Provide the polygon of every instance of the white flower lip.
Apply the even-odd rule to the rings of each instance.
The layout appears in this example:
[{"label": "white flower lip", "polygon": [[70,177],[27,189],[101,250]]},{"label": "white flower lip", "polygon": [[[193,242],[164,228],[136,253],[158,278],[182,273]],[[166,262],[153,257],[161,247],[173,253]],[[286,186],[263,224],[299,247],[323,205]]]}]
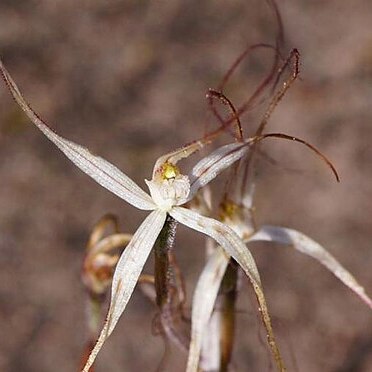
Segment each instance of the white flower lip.
[{"label": "white flower lip", "polygon": [[101,185],[122,199],[139,209],[152,211],[135,233],[120,258],[116,267],[113,279],[110,307],[107,320],[82,372],[88,372],[102,346],[114,329],[130,298],[142,269],[153,246],[165,222],[168,213],[179,222],[211,237],[216,240],[227,254],[234,257],[239,263],[255,285],[261,287],[260,280],[256,266],[252,257],[238,236],[229,228],[220,222],[180,207],[192,198],[200,188],[205,186],[219,174],[247,153],[249,146],[249,142],[235,143],[223,146],[210,154],[197,163],[191,172],[189,177],[178,173],[178,169],[175,165],[179,160],[188,156],[202,147],[203,142],[196,142],[161,157],[155,164],[152,180],[147,182],[151,196],[146,193],[127,176],[116,167],[102,158],[94,155],[87,149],[58,135],[36,114],[25,100],[17,86],[0,60],[0,71],[13,97],[35,126],[69,158],[75,165]]},{"label": "white flower lip", "polygon": [[155,204],[161,209],[168,212],[175,206],[184,204],[186,202],[190,192],[190,186],[189,177],[182,175],[178,175],[175,177],[170,179],[145,181],[149,188],[151,196]]}]

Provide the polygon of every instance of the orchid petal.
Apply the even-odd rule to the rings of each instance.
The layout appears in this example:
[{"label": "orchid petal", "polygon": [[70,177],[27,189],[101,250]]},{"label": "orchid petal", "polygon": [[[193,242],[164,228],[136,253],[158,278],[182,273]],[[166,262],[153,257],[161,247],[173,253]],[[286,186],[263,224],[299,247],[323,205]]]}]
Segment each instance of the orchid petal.
[{"label": "orchid petal", "polygon": [[147,210],[152,210],[156,208],[149,195],[147,194],[128,177],[116,167],[102,158],[94,155],[87,149],[83,147],[65,139],[57,134],[36,114],[25,100],[17,86],[8,72],[5,68],[0,59],[0,71],[13,97],[28,117],[44,134],[47,138],[51,141],[79,168],[102,186],[129,203],[140,209]]},{"label": "orchid petal", "polygon": [[214,219],[205,217],[195,212],[182,207],[173,207],[173,209],[169,212],[171,216],[179,222],[197,231],[204,233],[214,239],[226,252],[226,253],[234,258],[244,270],[254,283],[261,286],[261,282],[257,267],[253,257],[245,245],[235,232],[229,227],[221,222]]},{"label": "orchid petal", "polygon": [[151,250],[166,220],[166,213],[159,210],[154,210],[143,222],[133,236],[133,237],[121,256],[114,273],[112,284],[111,304],[108,312],[108,316],[97,342],[89,357],[85,366],[82,372],[88,372],[102,346],[114,329],[129,300],[130,297],[133,292],[141,272]]},{"label": "orchid petal", "polygon": [[208,322],[207,329],[204,333],[202,344],[202,348],[200,354],[199,369],[203,371],[219,371],[221,366],[222,347],[221,343],[222,325],[223,320],[222,313],[218,311],[213,311]]},{"label": "orchid petal", "polygon": [[246,142],[238,142],[222,146],[198,162],[193,168],[189,176],[191,184],[191,187],[189,197],[189,201],[193,197],[198,190],[207,184],[212,180],[220,173],[242,157],[247,153],[249,144]]},{"label": "orchid petal", "polygon": [[295,230],[283,227],[269,226],[263,226],[259,231],[250,238],[250,241],[270,241],[279,243],[292,245],[293,248],[313,258],[328,269],[330,271],[342,282],[353,291],[372,309],[372,299],[366,294],[365,290],[357,281],[352,274],[348,271],[328,252],[319,244],[305,235]]},{"label": "orchid petal", "polygon": [[179,222],[197,231],[204,233],[212,238],[225,250],[227,254],[233,257],[242,268],[251,281],[255,293],[260,306],[261,316],[267,332],[268,342],[275,360],[278,370],[283,371],[285,370],[280,354],[279,350],[276,344],[271,324],[270,316],[268,310],[260,278],[256,264],[253,257],[248,249],[235,232],[228,226],[216,220],[202,216],[195,212],[181,207],[175,207],[168,213]]},{"label": "orchid petal", "polygon": [[192,315],[192,320],[191,339],[188,358],[187,368],[187,372],[193,372],[198,370],[198,366],[203,339],[204,334],[213,311],[219,288],[230,259],[222,249],[218,247],[209,258],[207,263],[202,272],[197,283],[193,298]]}]

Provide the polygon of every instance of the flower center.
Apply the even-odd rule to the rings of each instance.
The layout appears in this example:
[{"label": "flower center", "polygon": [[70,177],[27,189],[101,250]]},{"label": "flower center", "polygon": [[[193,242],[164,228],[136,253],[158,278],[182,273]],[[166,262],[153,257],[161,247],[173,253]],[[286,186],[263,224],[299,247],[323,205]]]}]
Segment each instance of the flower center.
[{"label": "flower center", "polygon": [[151,181],[146,181],[150,191],[152,198],[158,207],[168,212],[173,206],[184,204],[186,201],[190,191],[190,184],[189,179],[187,176],[180,174],[178,167],[170,163],[164,163],[156,173]]},{"label": "flower center", "polygon": [[252,211],[248,209],[238,205],[232,201],[227,200],[220,204],[220,211],[219,216],[221,221],[233,229],[243,241],[249,238],[254,232],[254,221]]},{"label": "flower center", "polygon": [[167,179],[167,180],[171,179],[175,179],[176,176],[180,174],[178,167],[170,163],[165,163],[161,168],[160,170],[160,174],[163,179]]}]

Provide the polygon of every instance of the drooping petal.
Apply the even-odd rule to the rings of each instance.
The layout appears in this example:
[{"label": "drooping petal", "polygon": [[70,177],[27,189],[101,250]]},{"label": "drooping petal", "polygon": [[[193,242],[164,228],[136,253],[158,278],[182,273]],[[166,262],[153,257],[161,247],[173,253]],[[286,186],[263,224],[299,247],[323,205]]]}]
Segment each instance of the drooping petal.
[{"label": "drooping petal", "polygon": [[270,241],[278,243],[291,245],[295,249],[315,259],[333,273],[336,277],[353,291],[372,309],[372,299],[366,294],[365,290],[357,281],[352,274],[348,271],[328,252],[319,244],[305,235],[295,230],[283,227],[269,226],[264,226],[248,240],[253,241]]},{"label": "drooping petal", "polygon": [[102,158],[94,155],[87,149],[83,147],[65,139],[57,134],[36,114],[25,100],[17,86],[8,72],[5,68],[0,59],[0,71],[13,97],[28,117],[44,134],[51,141],[79,168],[102,186],[129,203],[140,209],[147,210],[152,210],[156,207],[148,194],[147,194],[128,177],[116,167]]},{"label": "drooping petal", "polygon": [[279,350],[275,341],[270,318],[258,270],[253,257],[248,249],[235,232],[228,226],[216,220],[202,216],[195,212],[181,207],[174,207],[169,213],[172,217],[181,223],[197,231],[204,233],[212,238],[225,250],[227,254],[233,257],[242,268],[251,281],[254,290],[260,307],[261,316],[267,332],[268,342],[279,371],[284,371],[285,369]]},{"label": "drooping petal", "polygon": [[191,188],[189,196],[189,200],[192,199],[195,194],[199,189],[207,184],[212,180],[220,173],[245,155],[249,148],[249,142],[238,142],[222,146],[198,162],[193,168],[189,176],[191,185]]},{"label": "drooping petal", "polygon": [[232,256],[247,273],[248,276],[256,283],[261,284],[260,277],[253,257],[245,245],[235,232],[228,226],[214,219],[205,217],[191,210],[181,207],[173,207],[173,209],[169,212],[171,216],[179,222],[197,231],[201,232],[214,239],[225,250],[228,255]]},{"label": "drooping petal", "polygon": [[221,335],[223,323],[223,315],[219,310],[213,311],[210,317],[206,331],[204,332],[202,348],[200,352],[200,356],[199,367],[202,371],[216,371],[220,370],[221,364],[222,351],[223,345],[221,345]]},{"label": "drooping petal", "polygon": [[153,246],[165,222],[166,217],[166,213],[159,210],[155,210],[146,218],[133,236],[133,238],[124,251],[117,265],[113,278],[112,287],[111,302],[107,318],[97,342],[89,357],[85,366],[82,372],[88,372],[90,367],[93,363],[98,353],[102,347],[106,339],[110,336],[126,306],[137,282],[144,265]]},{"label": "drooping petal", "polygon": [[209,258],[207,263],[202,272],[198,280],[193,298],[192,313],[192,320],[191,339],[188,358],[187,368],[187,372],[196,372],[198,369],[200,355],[204,334],[207,328],[215,303],[220,285],[230,258],[220,247],[217,247]]}]

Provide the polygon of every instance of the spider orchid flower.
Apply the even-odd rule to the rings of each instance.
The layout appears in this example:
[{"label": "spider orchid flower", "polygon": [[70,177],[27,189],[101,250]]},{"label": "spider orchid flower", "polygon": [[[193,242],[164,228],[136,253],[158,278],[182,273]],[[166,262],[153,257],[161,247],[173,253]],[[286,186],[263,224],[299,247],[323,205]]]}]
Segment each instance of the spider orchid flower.
[{"label": "spider orchid flower", "polygon": [[[94,155],[87,149],[70,141],[65,139],[54,132],[32,109],[25,100],[9,73],[0,61],[0,71],[13,97],[35,126],[69,158],[75,165],[101,185],[136,208],[150,212],[135,233],[117,263],[112,282],[111,301],[107,319],[104,325],[97,342],[90,355],[83,371],[88,372],[102,346],[114,329],[129,300],[137,282],[143,267],[156,240],[163,227],[168,214],[180,223],[185,225],[214,239],[224,250],[229,257],[233,257],[243,269],[250,280],[254,288],[263,294],[259,305],[267,313],[259,274],[253,257],[242,241],[232,229],[219,221],[204,216],[180,206],[192,199],[199,189],[206,185],[221,172],[243,156],[248,150],[251,141],[229,144],[221,147],[199,161],[188,176],[181,174],[176,164],[179,160],[188,156],[203,146],[203,142],[197,142],[159,158],[155,164],[151,181],[146,180],[150,193],[149,195],[116,167],[102,158]],[[271,327],[269,317],[265,322]]]},{"label": "spider orchid flower", "polygon": [[[221,220],[233,229],[246,245],[252,242],[259,241],[271,242],[289,246],[302,253],[313,258],[335,275],[341,282],[352,290],[368,307],[372,310],[372,300],[351,273],[347,270],[324,248],[318,243],[304,234],[295,230],[284,227],[264,225],[257,230],[254,224],[254,219],[252,213],[254,188],[254,184],[251,179],[245,187],[245,192],[235,200],[242,200],[239,204],[230,201],[224,204]],[[187,372],[197,372],[199,363],[203,370],[218,370],[220,361],[219,356],[219,338],[218,331],[219,327],[212,316],[219,289],[230,259],[224,250],[220,246],[210,251],[206,264],[200,276],[193,296],[192,313],[192,326],[187,368]],[[241,189],[241,181],[238,176],[234,192],[236,196]],[[199,201],[199,205],[204,207],[209,205],[208,199],[203,202]],[[199,193],[198,198],[204,197]]]}]

